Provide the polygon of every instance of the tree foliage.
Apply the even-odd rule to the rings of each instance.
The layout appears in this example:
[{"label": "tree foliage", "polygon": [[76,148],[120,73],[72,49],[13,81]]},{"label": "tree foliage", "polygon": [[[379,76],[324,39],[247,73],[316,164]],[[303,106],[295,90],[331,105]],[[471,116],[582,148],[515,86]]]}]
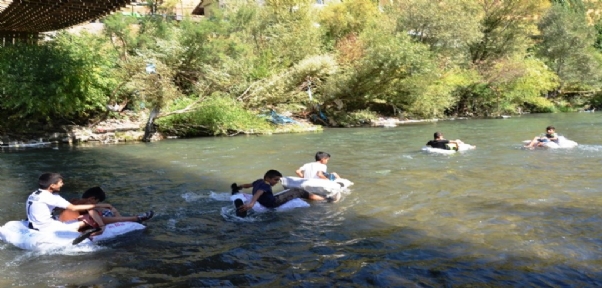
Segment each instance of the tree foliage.
[{"label": "tree foliage", "polygon": [[[483,33],[479,19],[483,13],[479,11],[479,7],[475,1],[469,0],[453,0],[441,1],[419,0],[402,0],[390,11],[399,16],[397,20],[398,30],[406,32],[416,41],[428,45],[430,49],[438,54],[440,58],[449,57],[456,59],[462,63],[466,63],[470,46],[475,44],[483,38]],[[449,15],[454,15],[454,17],[449,17]]]},{"label": "tree foliage", "polygon": [[476,0],[482,15],[481,24],[483,36],[479,41],[471,45],[472,62],[478,65],[487,65],[499,59],[516,54],[523,54],[527,49],[533,45],[530,37],[536,33],[536,20],[549,6],[548,0],[514,0],[510,1],[488,0]]},{"label": "tree foliage", "polygon": [[98,39],[90,35],[84,35],[77,37],[61,32],[54,41],[35,46],[25,45],[18,45],[0,48],[0,99],[0,109],[13,121],[22,125],[40,122],[48,122],[52,124],[58,124],[70,121],[83,121],[97,113],[104,110],[104,105],[112,87],[116,82],[107,68],[112,60],[109,54],[104,54],[107,50]]},{"label": "tree foliage", "polygon": [[582,9],[570,9],[562,5],[554,5],[543,18],[539,24],[539,28],[541,32],[541,41],[538,46],[538,53],[546,62],[549,67],[557,74],[561,81],[559,89],[564,89],[568,87],[574,88],[581,86],[598,86],[602,75],[600,71],[602,63],[599,60],[599,53],[595,51],[594,47],[595,43],[594,32],[594,28],[587,23],[586,15],[584,14]]},{"label": "tree foliage", "polygon": [[325,43],[330,46],[335,43],[351,34],[359,34],[373,22],[378,20],[381,16],[374,1],[364,0],[353,0],[334,3],[325,7],[319,14],[319,23],[325,37]]},{"label": "tree foliage", "polygon": [[[75,122],[106,113],[106,104],[125,103],[136,110],[141,107],[160,109],[159,128],[181,135],[198,135],[193,129],[207,129],[204,134],[229,134],[252,129],[241,124],[247,122],[262,126],[265,121],[256,122],[256,114],[267,109],[292,112],[298,115],[326,114],[330,125],[353,125],[361,122],[358,117],[374,117],[374,112],[407,117],[444,117],[448,115],[488,116],[526,111],[555,111],[576,93],[588,97],[600,91],[602,30],[594,2],[575,0],[513,0],[401,0],[382,5],[370,0],[350,0],[317,7],[307,0],[269,0],[260,5],[252,1],[233,1],[204,19],[175,21],[172,17],[154,15],[138,18],[117,13],[104,19],[105,29],[102,36],[61,34],[54,39],[35,46],[17,45],[0,49],[0,107],[4,120],[37,122],[58,119]],[[181,4],[177,1],[148,1],[154,13],[171,11]]]}]

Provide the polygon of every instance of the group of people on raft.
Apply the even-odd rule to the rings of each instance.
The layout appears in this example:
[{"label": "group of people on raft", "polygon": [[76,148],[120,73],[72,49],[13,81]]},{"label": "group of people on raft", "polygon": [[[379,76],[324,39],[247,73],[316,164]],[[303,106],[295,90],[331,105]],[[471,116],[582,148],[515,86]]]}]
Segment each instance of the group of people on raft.
[{"label": "group of people on raft", "polygon": [[[80,236],[72,242],[76,244],[92,236],[102,234],[107,224],[119,222],[143,222],[152,218],[155,213],[151,210],[136,216],[123,216],[111,204],[102,203],[106,198],[106,194],[101,187],[90,188],[83,193],[81,198],[68,201],[58,194],[64,184],[62,175],[55,173],[43,173],[38,180],[38,189],[29,195],[26,204],[27,219],[29,228],[40,232],[75,231],[81,232]],[[250,202],[246,204],[241,202],[237,204],[237,215],[251,209],[256,202],[268,208],[275,208],[295,198],[303,198],[313,200],[329,200],[324,197],[310,193],[302,189],[293,189],[275,196],[272,191],[272,187],[280,181],[282,174],[276,170],[269,170],[262,179],[257,180],[252,183],[240,185],[233,184],[232,188],[237,191],[244,188],[253,188],[253,196]],[[305,164],[296,171],[297,176],[309,179],[322,179],[335,180],[341,177],[336,173],[327,173],[327,164],[331,154],[324,152],[317,152],[315,156],[316,161]],[[62,209],[57,218],[53,215],[55,208]]]},{"label": "group of people on raft", "polygon": [[[235,200],[236,214],[240,217],[245,217],[248,210],[254,206],[256,202],[268,208],[276,208],[293,199],[298,198],[302,198],[312,200],[330,200],[318,195],[310,193],[302,189],[291,189],[277,195],[273,194],[272,187],[279,183],[282,175],[278,170],[269,170],[265,174],[263,179],[258,179],[252,183],[240,185],[233,183],[232,188],[233,194],[244,188],[252,188],[252,199],[245,204],[242,199]],[[341,177],[336,173],[328,174],[326,165],[330,158],[330,154],[323,152],[317,152],[315,156],[315,162],[308,163],[296,170],[296,174],[300,177],[307,179],[312,179],[314,178],[335,180]],[[444,138],[443,134],[435,131],[433,140],[429,141],[426,145],[435,148],[447,150],[458,150],[460,145],[467,145],[460,140],[448,140]],[[543,146],[543,144],[549,141],[558,142],[558,137],[553,126],[547,126],[545,137],[536,137],[528,144],[525,147]],[[475,149],[475,146],[470,147]]]},{"label": "group of people on raft", "polygon": [[[40,231],[78,231],[83,233],[77,238],[80,242],[89,237],[102,233],[106,224],[118,222],[142,222],[150,219],[155,215],[152,210],[136,216],[122,216],[111,204],[102,203],[106,198],[106,193],[99,187],[93,187],[84,192],[81,199],[64,200],[58,193],[64,184],[62,175],[56,173],[43,173],[38,180],[39,188],[28,197],[26,204],[28,228]],[[252,199],[245,204],[240,198],[235,201],[236,215],[243,218],[257,202],[267,208],[276,208],[293,199],[300,198],[318,201],[329,200],[322,196],[310,193],[302,189],[294,188],[277,195],[273,194],[272,187],[279,183],[283,176],[278,170],[268,170],[262,179],[258,179],[251,183],[239,185],[233,183],[231,188],[233,193],[245,188],[252,188]],[[318,179],[335,180],[341,177],[336,173],[328,173],[326,165],[331,157],[329,153],[319,151],[315,155],[315,161],[305,164],[295,171],[298,176],[307,179]],[[434,132],[434,139],[429,141],[426,145],[435,148],[447,150],[458,150],[459,146],[465,144],[460,140],[446,140],[440,132]],[[524,147],[530,148],[540,146],[550,141],[557,142],[558,136],[553,126],[547,126],[545,136],[535,138]],[[56,220],[52,214],[55,208],[63,209]]]},{"label": "group of people on raft", "polygon": [[[248,211],[257,203],[267,208],[276,208],[293,199],[300,198],[318,201],[333,201],[336,199],[331,199],[315,194],[311,193],[299,188],[292,188],[284,192],[277,195],[273,195],[272,187],[279,183],[283,176],[278,170],[268,170],[264,175],[263,179],[258,179],[251,183],[239,185],[232,183],[232,192],[235,193],[244,188],[252,188],[252,199],[245,204],[240,198],[234,201],[237,216],[241,217],[245,217]],[[307,163],[300,167],[294,172],[300,177],[306,179],[322,179],[334,181],[341,177],[336,173],[327,173],[327,164],[331,157],[327,152],[318,151],[315,155],[315,161]]]}]

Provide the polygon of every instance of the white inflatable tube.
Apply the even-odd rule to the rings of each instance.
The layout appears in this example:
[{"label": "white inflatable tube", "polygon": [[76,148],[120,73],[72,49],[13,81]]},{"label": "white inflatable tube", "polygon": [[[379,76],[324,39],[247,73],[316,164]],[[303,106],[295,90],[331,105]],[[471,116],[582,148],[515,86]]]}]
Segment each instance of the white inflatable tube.
[{"label": "white inflatable tube", "polygon": [[[27,228],[28,221],[10,221],[0,228],[0,240],[10,243],[19,248],[27,250],[46,250],[71,246],[74,239],[80,235],[80,233],[73,231],[41,232]],[[106,225],[104,232],[102,234],[92,237],[92,242],[97,242],[106,241],[121,235],[138,230],[146,229],[146,226],[136,222],[119,222]],[[86,240],[80,243],[85,243],[90,242],[90,240]]]},{"label": "white inflatable tube", "polygon": [[[274,208],[274,210],[279,211],[283,211],[290,210],[296,208],[309,207],[310,205],[302,199],[296,198],[289,201],[278,207]],[[233,201],[237,199],[241,199],[244,203],[248,203],[252,198],[252,194],[238,193],[231,196],[230,199]],[[257,201],[253,207],[253,211],[260,213],[266,212],[271,210],[273,208],[267,208],[258,203]],[[288,191],[289,190],[285,190],[275,195]]]},{"label": "white inflatable tube", "polygon": [[456,154],[454,153],[470,150],[472,150],[476,148],[476,146],[464,143],[460,143],[458,149],[459,150],[449,150],[437,148],[435,148],[428,146],[423,147],[422,150],[423,151],[430,153],[441,154],[447,154],[445,155]]},{"label": "white inflatable tube", "polygon": [[343,191],[347,189],[354,184],[354,183],[346,179],[341,178],[333,180],[321,179],[306,179],[304,178],[287,176],[281,178],[281,182],[284,188],[288,189],[293,188],[300,188],[308,192],[319,195],[325,197],[340,198],[339,194]]},{"label": "white inflatable tube", "polygon": [[[574,141],[570,140],[563,136],[558,136],[558,143],[550,141],[546,142],[539,142],[543,144],[543,145],[537,147],[542,147],[551,149],[564,148],[573,148],[578,146],[578,143]],[[530,140],[527,140],[523,141],[524,144],[527,145],[532,141]]]}]

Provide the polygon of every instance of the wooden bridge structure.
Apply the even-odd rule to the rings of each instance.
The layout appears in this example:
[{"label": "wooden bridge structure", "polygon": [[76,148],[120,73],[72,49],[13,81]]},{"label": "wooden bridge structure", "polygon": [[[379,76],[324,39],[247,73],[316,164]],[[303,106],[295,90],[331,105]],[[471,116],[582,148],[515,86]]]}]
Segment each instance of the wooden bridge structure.
[{"label": "wooden bridge structure", "polygon": [[4,45],[19,42],[36,42],[39,38],[39,33],[57,30],[66,28],[89,21],[101,18],[124,7],[132,2],[131,0],[0,0],[0,45]]}]

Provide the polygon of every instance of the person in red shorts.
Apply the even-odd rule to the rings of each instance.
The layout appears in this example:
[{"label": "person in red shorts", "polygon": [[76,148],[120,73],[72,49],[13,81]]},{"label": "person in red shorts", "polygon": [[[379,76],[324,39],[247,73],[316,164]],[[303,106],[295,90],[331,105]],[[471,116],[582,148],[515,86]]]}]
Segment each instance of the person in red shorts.
[{"label": "person in red shorts", "polygon": [[[105,225],[118,222],[142,222],[150,219],[154,216],[154,212],[151,210],[136,216],[122,216],[111,204],[106,204],[109,206],[102,208],[96,208],[85,211],[76,212],[68,210],[62,211],[59,216],[59,220],[62,222],[68,222],[77,220],[86,224],[81,226],[80,231],[92,228],[97,228],[101,229],[90,236],[101,234],[104,230]],[[81,199],[72,199],[70,202],[75,205],[88,204],[96,204],[105,200],[106,196],[105,192],[99,187],[93,187],[84,192]]]}]

